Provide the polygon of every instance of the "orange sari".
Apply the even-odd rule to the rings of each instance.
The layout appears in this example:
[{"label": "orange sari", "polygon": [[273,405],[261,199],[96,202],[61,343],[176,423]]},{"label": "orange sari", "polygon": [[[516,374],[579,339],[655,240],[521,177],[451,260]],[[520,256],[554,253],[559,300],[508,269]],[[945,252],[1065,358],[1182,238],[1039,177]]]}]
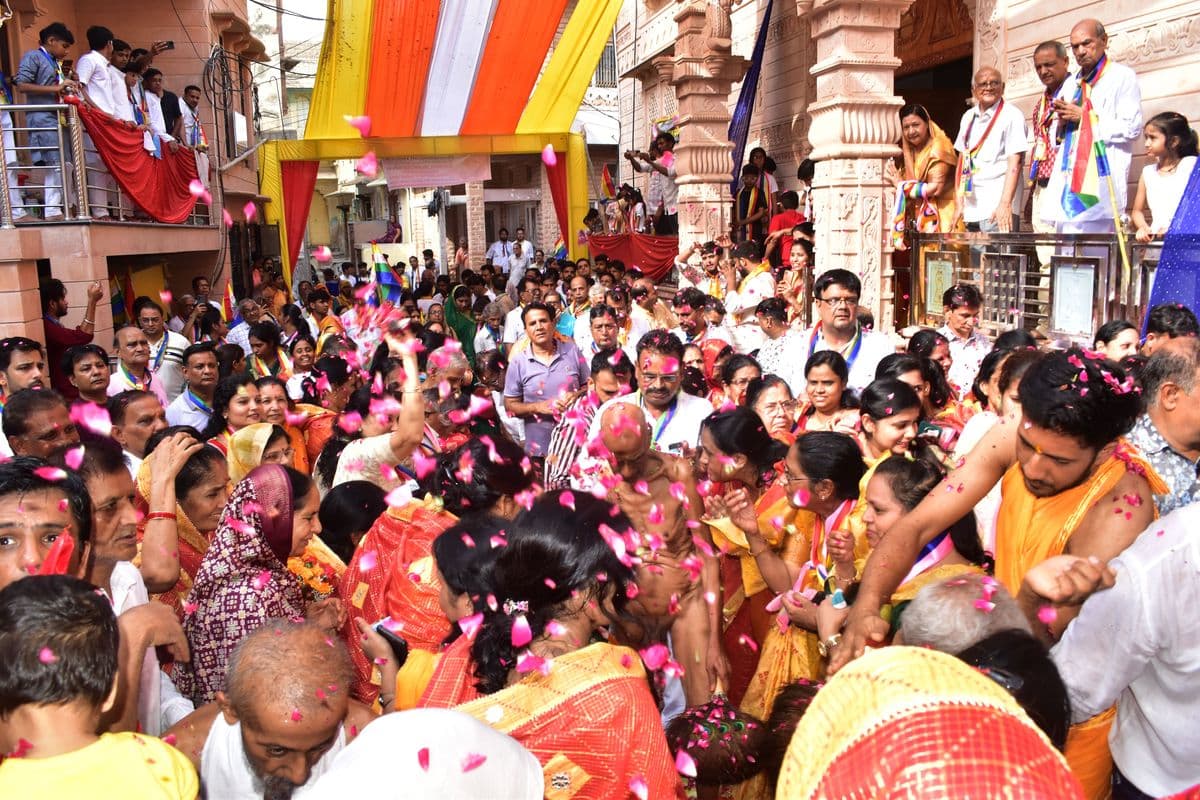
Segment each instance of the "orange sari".
[{"label": "orange sari", "polygon": [[650,799],[677,798],[680,785],[654,700],[650,692],[642,662],[635,651],[601,642],[555,658],[548,676],[534,670],[509,687],[490,695],[481,695],[475,690],[469,642],[464,636],[445,650],[419,707],[450,708],[469,714],[514,738],[535,755],[544,769],[546,799],[603,800],[631,797],[630,782],[637,776],[645,781]]},{"label": "orange sari", "polygon": [[[1088,512],[1129,470],[1144,475],[1155,495],[1169,491],[1162,480],[1136,450],[1121,441],[1111,457],[1098,467],[1084,483],[1051,497],[1035,497],[1026,489],[1019,463],[1009,468],[1002,481],[1002,499],[997,520],[995,578],[1015,596],[1028,570],[1052,556],[1060,555]],[[1070,728],[1064,754],[1090,800],[1109,797],[1112,762],[1107,736],[1115,718],[1115,707]]]},{"label": "orange sari", "polygon": [[[432,544],[438,535],[456,522],[458,517],[442,510],[441,501],[427,496],[423,501],[414,501],[400,508],[389,508],[364,536],[339,582],[337,594],[346,605],[348,616],[341,636],[347,643],[354,667],[353,697],[369,704],[374,702],[380,691],[378,671],[362,652],[361,639],[355,621],[361,618],[372,624],[389,615],[397,625],[396,631],[413,649],[436,653],[450,630],[450,624],[439,605],[440,587],[434,570]],[[363,558],[368,552],[374,555],[364,565]]]}]

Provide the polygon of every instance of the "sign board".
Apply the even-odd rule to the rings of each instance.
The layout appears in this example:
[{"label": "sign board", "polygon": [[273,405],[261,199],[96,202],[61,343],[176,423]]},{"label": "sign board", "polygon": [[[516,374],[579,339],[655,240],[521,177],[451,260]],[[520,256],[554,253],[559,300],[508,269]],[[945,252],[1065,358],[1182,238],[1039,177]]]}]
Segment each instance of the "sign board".
[{"label": "sign board", "polygon": [[942,307],[942,299],[945,291],[955,284],[960,255],[957,251],[935,250],[922,251],[924,278],[924,312],[926,316],[940,314]]},{"label": "sign board", "polygon": [[1052,305],[1050,327],[1052,333],[1090,341],[1096,331],[1093,311],[1096,288],[1097,259],[1054,256],[1051,261],[1052,281]]},{"label": "sign board", "polygon": [[491,163],[489,154],[473,154],[460,156],[432,157],[390,158],[381,161],[389,190],[404,188],[427,188],[451,186],[471,182],[483,182],[491,179]]}]

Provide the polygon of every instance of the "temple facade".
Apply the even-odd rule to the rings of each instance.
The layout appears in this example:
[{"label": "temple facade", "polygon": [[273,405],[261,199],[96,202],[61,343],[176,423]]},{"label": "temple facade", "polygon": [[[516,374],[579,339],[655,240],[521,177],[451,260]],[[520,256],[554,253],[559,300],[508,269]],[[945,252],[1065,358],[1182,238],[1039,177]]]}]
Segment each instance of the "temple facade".
[{"label": "temple facade", "polygon": [[[1033,49],[1052,38],[1067,44],[1072,24],[1086,17],[1100,18],[1108,30],[1110,58],[1133,68],[1139,76],[1145,118],[1169,109],[1200,121],[1200,6],[1181,0],[1166,0],[1146,6],[1107,0],[1074,4],[1053,0],[687,0],[625,0],[615,33],[619,75],[620,149],[645,148],[653,124],[676,117],[681,129],[678,149],[681,237],[687,241],[728,231],[731,214],[730,182],[734,171],[727,129],[754,41],[770,5],[766,45],[746,150],[761,145],[775,161],[781,190],[797,187],[796,168],[805,157],[818,161],[814,186],[818,271],[834,267],[850,268],[864,279],[864,300],[882,326],[891,323],[894,284],[887,232],[892,199],[883,176],[885,161],[899,154],[899,107],[906,102],[921,102],[953,139],[970,98],[971,75],[982,66],[994,66],[1006,77],[1005,98],[1029,116],[1042,88],[1033,69]],[[1133,184],[1145,161],[1139,153],[1129,173]],[[634,180],[627,162],[621,162],[620,181]]]}]

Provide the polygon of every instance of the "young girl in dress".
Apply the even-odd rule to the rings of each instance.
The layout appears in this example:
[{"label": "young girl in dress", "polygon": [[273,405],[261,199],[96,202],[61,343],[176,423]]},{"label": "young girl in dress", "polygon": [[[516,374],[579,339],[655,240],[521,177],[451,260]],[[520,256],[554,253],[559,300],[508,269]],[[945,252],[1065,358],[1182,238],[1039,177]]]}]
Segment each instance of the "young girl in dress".
[{"label": "young girl in dress", "polygon": [[[1175,214],[1196,162],[1197,150],[1197,133],[1189,125],[1185,117],[1175,112],[1162,112],[1145,123],[1144,130],[1147,157],[1152,160],[1143,169],[1139,180],[1131,216],[1136,228],[1137,242],[1146,243],[1165,234]],[[1146,218],[1146,209],[1150,211],[1150,222]]]}]

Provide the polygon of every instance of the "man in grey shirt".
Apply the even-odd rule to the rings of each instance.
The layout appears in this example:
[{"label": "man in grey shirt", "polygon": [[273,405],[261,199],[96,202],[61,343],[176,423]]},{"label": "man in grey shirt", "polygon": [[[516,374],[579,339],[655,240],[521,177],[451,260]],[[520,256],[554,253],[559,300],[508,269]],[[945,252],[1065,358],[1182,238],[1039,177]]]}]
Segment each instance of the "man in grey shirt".
[{"label": "man in grey shirt", "polygon": [[[40,105],[58,104],[63,93],[79,91],[79,84],[66,78],[61,63],[74,43],[74,37],[63,23],[55,22],[42,29],[39,34],[40,47],[23,54],[16,75],[16,88],[25,95],[25,103]],[[28,134],[34,164],[49,167],[44,177],[44,216],[46,220],[62,219],[63,213],[61,160],[59,156],[59,117],[56,111],[27,112],[26,125],[34,129]],[[19,219],[28,215],[25,209],[14,209],[14,218]]]}]

